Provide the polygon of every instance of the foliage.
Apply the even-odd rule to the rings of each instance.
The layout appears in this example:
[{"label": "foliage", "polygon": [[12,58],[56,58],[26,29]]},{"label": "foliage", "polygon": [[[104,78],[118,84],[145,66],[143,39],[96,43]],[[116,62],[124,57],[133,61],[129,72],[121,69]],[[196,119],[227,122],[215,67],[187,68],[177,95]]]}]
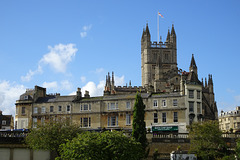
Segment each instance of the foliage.
[{"label": "foliage", "polygon": [[81,133],[81,129],[78,126],[74,124],[70,124],[64,121],[58,121],[56,122],[48,122],[43,125],[40,125],[36,128],[31,129],[29,134],[27,135],[26,140],[27,145],[31,148],[37,150],[41,149],[45,150],[49,150],[54,151],[58,154],[59,154],[59,146],[62,144],[66,143],[67,140],[70,140],[77,136],[78,133]]},{"label": "foliage", "polygon": [[207,160],[220,158],[224,156],[226,152],[226,146],[224,141],[222,137],[222,133],[219,127],[218,121],[205,121],[207,122],[197,123],[193,123],[189,128],[188,126],[189,132],[189,136],[191,145],[190,146],[190,152],[194,152],[198,155],[198,159],[202,159]]},{"label": "foliage", "polygon": [[143,150],[145,150],[148,144],[147,145],[146,130],[146,125],[144,120],[145,112],[145,106],[142,99],[141,95],[138,92],[136,95],[134,107],[133,116],[132,134],[132,135],[136,140],[137,141],[141,143],[142,145]]},{"label": "foliage", "polygon": [[240,140],[239,138],[236,142],[236,146],[235,151],[237,159],[240,159]]},{"label": "foliage", "polygon": [[143,156],[143,152],[141,148],[141,143],[137,142],[132,138],[127,137],[121,132],[114,131],[112,132],[106,131],[101,133],[95,132],[85,132],[81,134],[77,135],[79,136],[73,139],[74,140],[69,140],[66,144],[62,144],[61,147],[60,157],[57,159],[70,160],[78,160],[82,159],[87,160],[89,159],[94,160],[127,160],[125,159],[132,160],[138,160]]}]

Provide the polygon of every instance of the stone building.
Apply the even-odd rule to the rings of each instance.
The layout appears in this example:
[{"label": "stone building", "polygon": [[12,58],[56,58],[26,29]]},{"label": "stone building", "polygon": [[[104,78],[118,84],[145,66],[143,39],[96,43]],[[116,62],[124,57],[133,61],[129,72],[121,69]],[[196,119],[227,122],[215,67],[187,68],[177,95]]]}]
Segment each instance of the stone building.
[{"label": "stone building", "polygon": [[60,94],[46,95],[46,88],[37,86],[32,90],[28,90],[20,96],[20,99],[16,101],[16,128],[24,128],[35,127],[37,123],[43,123],[50,120],[57,120],[62,118],[69,119],[71,122],[80,124],[80,126],[89,130],[113,129],[118,130],[132,130],[132,124],[133,109],[136,92],[140,93],[146,106],[146,113],[145,115],[146,127],[155,132],[186,132],[186,126],[194,122],[205,120],[213,120],[217,119],[217,107],[214,97],[212,76],[210,74],[204,85],[198,78],[198,69],[193,55],[192,55],[188,72],[178,68],[177,63],[177,48],[176,35],[174,27],[167,33],[167,38],[165,42],[152,42],[148,24],[143,31],[141,42],[141,52],[142,86],[132,86],[130,81],[129,86],[115,86],[114,73],[107,75],[105,87],[103,92],[103,96],[95,97],[90,97],[88,90],[84,95],[78,87],[76,95],[66,96],[61,96]]},{"label": "stone building", "polygon": [[10,130],[14,128],[14,123],[13,116],[11,115],[3,115],[1,109],[0,112],[0,130]]},{"label": "stone building", "polygon": [[238,106],[237,105],[236,110],[226,112],[222,111],[221,112],[218,118],[219,118],[219,126],[222,131],[227,132],[232,132],[230,131],[235,132],[240,132],[240,106]]}]

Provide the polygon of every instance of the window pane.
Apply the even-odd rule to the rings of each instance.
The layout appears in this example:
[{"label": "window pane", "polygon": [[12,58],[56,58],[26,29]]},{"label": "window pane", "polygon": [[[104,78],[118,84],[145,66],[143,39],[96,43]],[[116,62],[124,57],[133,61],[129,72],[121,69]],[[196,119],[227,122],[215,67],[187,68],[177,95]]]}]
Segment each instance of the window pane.
[{"label": "window pane", "polygon": [[156,107],[158,107],[158,103],[157,102],[159,101],[155,100],[153,102],[153,106]]},{"label": "window pane", "polygon": [[178,102],[177,99],[173,99],[173,106],[178,106]]},{"label": "window pane", "polygon": [[83,118],[83,127],[88,127],[88,118]]},{"label": "window pane", "polygon": [[126,108],[129,109],[131,108],[130,103],[131,102],[126,102]]},{"label": "window pane", "polygon": [[62,106],[58,106],[58,111],[62,111]]},{"label": "window pane", "polygon": [[194,98],[194,90],[189,90],[189,98]]},{"label": "window pane", "polygon": [[54,106],[50,106],[50,112],[53,112]]},{"label": "window pane", "polygon": [[162,113],[162,122],[165,123],[166,121],[166,113]]},{"label": "window pane", "polygon": [[154,123],[158,123],[158,114],[156,113],[154,113]]},{"label": "window pane", "polygon": [[178,122],[178,112],[174,112],[174,122]]},{"label": "window pane", "polygon": [[194,112],[194,102],[189,102],[189,112]]},{"label": "window pane", "polygon": [[130,125],[131,123],[131,114],[126,114],[126,125]]},{"label": "window pane", "polygon": [[22,107],[22,114],[25,114],[25,107]]},{"label": "window pane", "polygon": [[84,110],[88,110],[88,105],[86,104],[84,104]]}]

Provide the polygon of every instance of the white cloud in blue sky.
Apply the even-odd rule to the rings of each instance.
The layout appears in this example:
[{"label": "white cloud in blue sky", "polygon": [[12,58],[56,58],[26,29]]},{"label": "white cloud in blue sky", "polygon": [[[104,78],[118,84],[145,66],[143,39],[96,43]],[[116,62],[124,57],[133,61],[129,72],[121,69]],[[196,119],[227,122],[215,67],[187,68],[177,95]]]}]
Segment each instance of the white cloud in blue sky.
[{"label": "white cloud in blue sky", "polygon": [[30,69],[26,76],[22,76],[21,79],[22,81],[27,82],[31,80],[34,75],[41,73],[43,73],[43,69],[42,69],[44,65],[49,65],[51,69],[55,72],[65,73],[68,63],[70,63],[75,56],[78,50],[75,46],[75,44],[71,44],[71,43],[69,44],[65,44],[67,45],[61,44],[55,45],[54,47],[48,46],[48,48],[50,51],[50,52],[44,55],[38,63],[38,67],[37,69],[33,71]]},{"label": "white cloud in blue sky", "polygon": [[85,38],[86,37],[89,30],[91,30],[92,26],[91,24],[89,25],[87,25],[83,26],[82,31],[80,33],[81,38]]},{"label": "white cloud in blue sky", "polygon": [[26,90],[26,88],[22,85],[17,84],[15,83],[11,83],[8,81],[0,81],[0,110],[4,112],[3,113],[4,115],[8,114],[12,114],[14,117],[15,111],[15,103],[18,98],[19,100],[19,95],[23,94]]}]

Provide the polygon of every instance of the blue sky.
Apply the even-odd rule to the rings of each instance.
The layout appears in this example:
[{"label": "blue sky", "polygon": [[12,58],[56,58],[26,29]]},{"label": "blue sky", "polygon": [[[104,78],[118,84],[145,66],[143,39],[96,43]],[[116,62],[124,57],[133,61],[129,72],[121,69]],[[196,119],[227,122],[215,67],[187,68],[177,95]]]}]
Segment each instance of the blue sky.
[{"label": "blue sky", "polygon": [[157,14],[158,10],[164,17],[160,19],[160,34],[165,41],[168,29],[174,23],[177,39],[178,67],[188,71],[192,54],[194,54],[198,69],[199,78],[206,78],[209,73],[213,75],[215,95],[219,111],[233,110],[240,103],[239,70],[240,22],[240,0],[220,0],[216,1],[202,0],[171,0],[167,1],[157,0],[107,1],[91,0],[87,1],[75,0],[38,0],[34,1],[20,0],[1,0],[0,5],[0,66],[1,70],[0,79],[0,110],[3,110],[3,114],[15,114],[15,108],[14,103],[27,88],[32,88],[36,85],[47,87],[47,93],[53,93],[60,92],[62,96],[74,93],[78,87],[89,90],[92,96],[102,95],[102,90],[105,83],[106,73],[114,71],[117,85],[124,85],[131,80],[133,86],[141,86],[141,54],[140,45],[143,28],[148,21],[152,41],[157,41]]}]

